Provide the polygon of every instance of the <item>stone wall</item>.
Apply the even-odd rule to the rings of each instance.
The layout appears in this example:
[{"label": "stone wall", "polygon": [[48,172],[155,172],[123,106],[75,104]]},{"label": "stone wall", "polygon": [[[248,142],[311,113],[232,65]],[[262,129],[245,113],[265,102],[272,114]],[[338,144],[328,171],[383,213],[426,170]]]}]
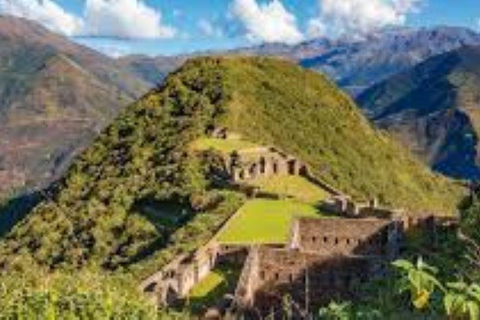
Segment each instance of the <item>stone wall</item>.
[{"label": "stone wall", "polygon": [[287,295],[293,300],[298,312],[298,318],[302,318],[301,311],[312,307],[316,308],[322,304],[336,298],[354,298],[356,293],[355,289],[358,284],[386,274],[385,265],[398,257],[402,233],[401,223],[393,219],[378,219],[328,218],[322,219],[300,218],[292,223],[290,241],[285,248],[262,246],[251,249],[236,292],[236,300],[237,306],[247,312],[255,310],[265,316],[274,310],[282,313],[284,299]]},{"label": "stone wall", "polygon": [[225,244],[219,246],[218,256],[217,261],[220,263],[224,263],[232,265],[237,265],[242,266],[245,262],[246,259],[249,253],[250,247],[249,245],[223,245]]},{"label": "stone wall", "polygon": [[376,219],[346,219],[342,218],[334,219],[314,219],[302,218],[294,221],[292,225],[292,233],[289,248],[296,249],[306,252],[314,252],[321,255],[348,255],[377,256],[394,255],[398,250],[400,239],[398,222],[397,221]]},{"label": "stone wall", "polygon": [[243,309],[250,309],[253,305],[255,293],[256,293],[260,286],[259,271],[259,247],[255,246],[250,249],[249,253],[244,265],[238,282],[235,293],[235,300],[238,308]]},{"label": "stone wall", "polygon": [[285,297],[289,296],[299,306],[304,307],[308,304],[310,308],[316,308],[323,303],[335,298],[351,298],[355,296],[355,289],[358,284],[369,280],[382,274],[383,270],[382,260],[368,259],[362,257],[342,256],[324,256],[311,253],[306,253],[299,250],[279,249],[263,246],[251,251],[238,288],[236,294],[238,306],[247,309],[253,309],[265,316],[275,309],[283,310],[282,304]]},{"label": "stone wall", "polygon": [[233,182],[238,183],[246,182],[261,178],[269,177],[279,175],[299,175],[306,174],[307,170],[306,165],[294,157],[285,154],[274,148],[256,148],[254,149],[241,151],[233,154],[226,160],[227,164],[226,165],[229,169],[229,173]]},{"label": "stone wall", "polygon": [[433,239],[437,232],[438,228],[455,228],[458,224],[458,217],[454,216],[444,216],[432,213],[417,213],[411,212],[401,209],[393,209],[379,206],[377,201],[373,200],[368,203],[358,203],[354,201],[349,197],[344,195],[336,195],[322,204],[322,210],[336,215],[359,220],[373,218],[394,220],[398,222],[402,232],[406,233],[416,230],[428,235]]},{"label": "stone wall", "polygon": [[155,303],[161,305],[170,305],[175,303],[175,301],[185,298],[193,287],[208,275],[215,266],[218,254],[218,246],[215,244],[211,244],[189,255],[182,255],[170,263],[161,270],[142,282],[141,287],[142,291],[148,294]]}]

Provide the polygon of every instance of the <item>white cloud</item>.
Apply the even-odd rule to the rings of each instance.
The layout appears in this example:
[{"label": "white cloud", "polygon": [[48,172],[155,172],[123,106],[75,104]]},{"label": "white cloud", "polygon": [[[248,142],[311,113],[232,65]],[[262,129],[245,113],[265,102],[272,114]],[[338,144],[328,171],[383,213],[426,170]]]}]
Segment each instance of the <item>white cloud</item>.
[{"label": "white cloud", "polygon": [[329,33],[336,34],[358,34],[366,33],[373,30],[388,26],[405,24],[408,14],[415,12],[418,8],[421,0],[340,0],[319,0],[320,16],[311,20],[310,23],[314,23],[314,21],[321,21],[328,29]]},{"label": "white cloud", "polygon": [[77,16],[66,11],[52,0],[0,0],[0,12],[5,14],[22,17],[39,22],[51,30],[60,33],[70,36],[91,36],[125,38],[170,38],[176,35],[176,30],[172,27],[163,24],[161,13],[143,2],[143,0],[86,0],[83,16]]},{"label": "white cloud", "polygon": [[81,19],[67,12],[53,1],[49,0],[0,0],[0,12],[4,14],[20,17],[38,22],[55,32],[64,34],[70,36],[79,32],[82,28],[83,23]]},{"label": "white cloud", "polygon": [[221,28],[217,27],[210,21],[206,19],[201,19],[198,23],[198,27],[199,29],[205,36],[210,37],[221,37],[223,34]]},{"label": "white cloud", "polygon": [[284,7],[280,0],[273,0],[265,4],[260,4],[255,0],[234,0],[231,9],[232,16],[239,20],[245,30],[247,39],[254,42],[279,42],[293,44],[302,41],[304,37],[297,25],[296,17]]},{"label": "white cloud", "polygon": [[175,29],[162,23],[162,17],[160,12],[148,6],[140,0],[87,0],[85,6],[85,11],[84,15],[85,25],[83,35],[94,36],[112,37],[125,38],[170,38],[174,37],[176,33]]},{"label": "white cloud", "polygon": [[316,38],[320,37],[325,36],[326,32],[326,27],[322,20],[318,18],[314,18],[316,19],[311,19],[308,23],[307,30],[307,34],[309,38]]}]

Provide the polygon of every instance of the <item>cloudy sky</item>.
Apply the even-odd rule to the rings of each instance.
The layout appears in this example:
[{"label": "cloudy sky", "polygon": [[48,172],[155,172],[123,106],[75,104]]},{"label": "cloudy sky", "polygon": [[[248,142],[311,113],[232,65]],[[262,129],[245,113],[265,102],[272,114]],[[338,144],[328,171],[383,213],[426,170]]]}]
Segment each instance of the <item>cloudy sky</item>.
[{"label": "cloudy sky", "polygon": [[267,42],[279,42],[293,44],[313,38],[322,36],[335,37],[344,34],[360,34],[388,26],[410,26],[453,25],[464,26],[480,30],[480,0],[0,0],[0,13],[19,16],[38,21],[50,29],[112,55],[143,53],[152,55],[161,54],[175,54],[200,50],[229,48]]}]

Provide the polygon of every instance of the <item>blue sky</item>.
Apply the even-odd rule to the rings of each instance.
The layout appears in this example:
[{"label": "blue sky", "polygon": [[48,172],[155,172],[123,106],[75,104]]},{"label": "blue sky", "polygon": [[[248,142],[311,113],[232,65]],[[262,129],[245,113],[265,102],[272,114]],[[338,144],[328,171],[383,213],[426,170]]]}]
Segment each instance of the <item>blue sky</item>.
[{"label": "blue sky", "polygon": [[480,0],[208,0],[20,0],[0,0],[0,13],[21,16],[40,22],[55,32],[62,33],[83,44],[90,46],[114,56],[127,54],[142,53],[152,55],[169,55],[209,49],[224,49],[266,42],[282,42],[291,44],[321,36],[335,37],[342,34],[362,33],[388,26],[413,26],[452,25],[469,27],[480,31]]}]

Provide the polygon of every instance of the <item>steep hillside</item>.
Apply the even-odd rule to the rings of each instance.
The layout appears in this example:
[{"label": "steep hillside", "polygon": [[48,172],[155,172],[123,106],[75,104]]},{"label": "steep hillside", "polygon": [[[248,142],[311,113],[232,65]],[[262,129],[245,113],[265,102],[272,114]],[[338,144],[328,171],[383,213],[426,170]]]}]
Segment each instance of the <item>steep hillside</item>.
[{"label": "steep hillside", "polygon": [[68,163],[70,158],[87,143],[117,114],[118,110],[130,103],[148,90],[149,85],[132,74],[116,66],[114,61],[94,51],[75,44],[64,38],[48,31],[39,25],[19,18],[0,16],[0,137],[0,193],[14,188],[31,187],[41,185],[57,176]]},{"label": "steep hillside", "polygon": [[364,108],[367,114],[379,127],[388,130],[435,169],[448,175],[468,179],[476,179],[480,178],[478,139],[480,132],[480,47],[464,47],[456,51],[435,57],[410,70],[397,75],[372,88],[359,97],[358,101]]},{"label": "steep hillside", "polygon": [[242,197],[216,188],[209,173],[212,158],[191,151],[191,143],[206,135],[213,127],[224,125],[248,139],[263,144],[273,144],[306,161],[313,169],[315,175],[363,200],[377,195],[383,203],[408,207],[412,209],[451,212],[460,197],[461,189],[443,178],[434,175],[427,169],[411,159],[404,151],[372,128],[350,99],[322,76],[284,61],[264,58],[203,58],[190,61],[179,71],[168,77],[163,86],[129,107],[118,118],[74,163],[63,180],[51,193],[51,199],[41,204],[23,221],[16,226],[0,244],[0,266],[32,260],[51,267],[97,265],[110,269],[139,266],[141,275],[158,267],[174,253],[184,252],[205,241],[242,202]]}]

